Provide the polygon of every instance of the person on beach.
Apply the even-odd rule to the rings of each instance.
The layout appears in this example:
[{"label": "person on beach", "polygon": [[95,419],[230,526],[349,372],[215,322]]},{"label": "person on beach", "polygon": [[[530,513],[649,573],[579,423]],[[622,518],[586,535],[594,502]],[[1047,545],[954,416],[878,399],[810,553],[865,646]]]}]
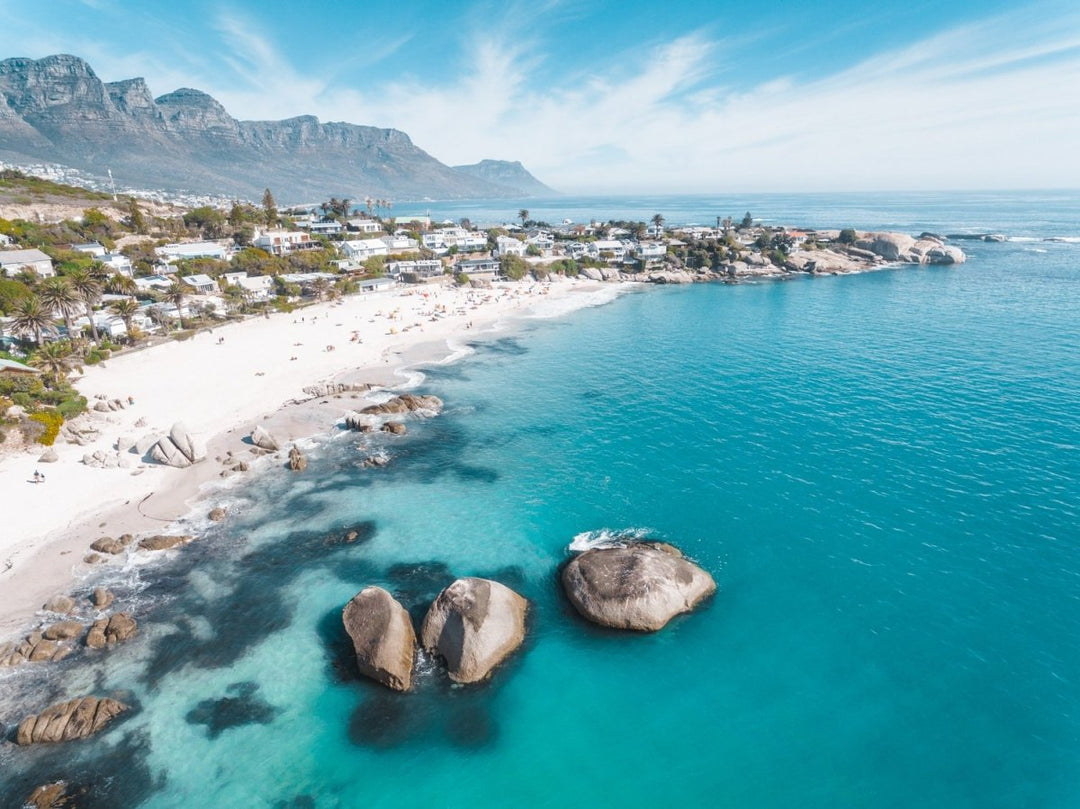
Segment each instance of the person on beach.
[{"label": "person on beach", "polygon": [[40,472],[36,471],[35,471],[33,475],[33,481],[35,484],[40,482],[41,478]]}]

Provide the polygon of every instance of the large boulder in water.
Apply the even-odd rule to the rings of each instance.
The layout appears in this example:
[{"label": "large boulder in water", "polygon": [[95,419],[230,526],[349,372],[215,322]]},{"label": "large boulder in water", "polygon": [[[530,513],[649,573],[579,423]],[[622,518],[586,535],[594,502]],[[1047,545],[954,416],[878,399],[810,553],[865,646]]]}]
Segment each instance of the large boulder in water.
[{"label": "large boulder in water", "polygon": [[408,691],[412,685],[416,646],[415,632],[408,611],[384,589],[372,586],[366,588],[352,598],[343,611],[343,624],[353,643],[358,668],[361,673],[397,691]]},{"label": "large boulder in water", "polygon": [[658,631],[675,615],[691,611],[703,600],[716,591],[715,582],[708,573],[685,558],[678,549],[662,543],[640,542],[620,547],[593,548],[582,553],[568,563],[562,572],[562,583],[568,598],[581,615],[591,621],[608,627],[641,631]]},{"label": "large boulder in water", "polygon": [[421,642],[426,649],[441,656],[445,660],[450,678],[458,683],[472,683],[483,679],[521,644],[525,635],[525,617],[528,603],[524,598],[498,582],[472,577],[456,580],[439,594],[426,615],[421,630]]},{"label": "large boulder in water", "polygon": [[91,696],[87,696],[51,706],[40,714],[27,717],[19,724],[16,736],[17,744],[53,743],[88,737],[100,731],[118,715],[130,707],[113,699],[101,699]]}]

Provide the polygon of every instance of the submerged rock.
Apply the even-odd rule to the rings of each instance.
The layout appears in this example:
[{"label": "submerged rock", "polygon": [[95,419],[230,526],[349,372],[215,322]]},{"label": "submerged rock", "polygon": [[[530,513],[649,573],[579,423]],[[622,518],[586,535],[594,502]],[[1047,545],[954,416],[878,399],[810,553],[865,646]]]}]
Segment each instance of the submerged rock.
[{"label": "submerged rock", "polygon": [[523,597],[501,584],[485,579],[468,577],[456,580],[439,594],[424,619],[421,632],[422,645],[430,651],[439,654],[446,662],[450,679],[462,683],[472,683],[486,678],[493,669],[519,647],[525,637],[525,619],[528,603]]},{"label": "submerged rock", "polygon": [[395,435],[404,435],[407,431],[406,425],[404,423],[396,421],[388,421],[381,427],[381,431]]},{"label": "submerged rock", "polygon": [[360,413],[365,414],[379,415],[394,414],[401,414],[420,411],[437,413],[441,411],[443,404],[442,400],[432,395],[424,395],[402,394],[382,403],[365,407]]},{"label": "submerged rock", "polygon": [[107,588],[97,587],[93,592],[91,598],[91,602],[96,609],[107,609],[113,602],[115,597]]},{"label": "submerged rock", "polygon": [[216,522],[224,520],[227,515],[226,509],[222,507],[215,507],[208,513],[208,519]]},{"label": "submerged rock", "polygon": [[61,614],[71,613],[75,606],[75,601],[71,597],[64,595],[57,595],[52,598],[43,605],[43,610]]},{"label": "submerged rock", "polygon": [[143,538],[138,544],[139,549],[153,551],[167,550],[192,541],[195,537],[188,535],[156,535],[149,537]]},{"label": "submerged rock", "polygon": [[62,742],[87,737],[100,731],[118,715],[129,710],[129,706],[109,698],[101,699],[91,696],[87,696],[51,706],[39,714],[26,717],[18,726],[16,740],[19,745]]},{"label": "submerged rock", "polygon": [[675,615],[691,611],[703,600],[716,591],[715,582],[707,572],[683,557],[678,549],[663,543],[641,542],[622,547],[602,547],[585,551],[569,562],[562,572],[562,583],[569,600],[584,618],[604,626],[641,631],[658,631]]},{"label": "submerged rock", "polygon": [[352,598],[343,611],[343,624],[353,643],[358,668],[362,674],[394,690],[407,691],[411,688],[415,661],[416,637],[410,617],[405,608],[384,589],[372,586],[366,588]]},{"label": "submerged rock", "polygon": [[95,621],[87,635],[86,642],[87,647],[97,649],[125,641],[134,636],[137,631],[137,622],[128,613],[116,613],[107,619],[103,618]]}]

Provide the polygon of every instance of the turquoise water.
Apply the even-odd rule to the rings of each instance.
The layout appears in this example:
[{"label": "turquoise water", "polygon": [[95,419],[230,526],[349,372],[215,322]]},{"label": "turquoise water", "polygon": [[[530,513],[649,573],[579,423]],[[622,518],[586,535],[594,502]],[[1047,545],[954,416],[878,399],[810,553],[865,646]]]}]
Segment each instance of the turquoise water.
[{"label": "turquoise water", "polygon": [[[142,636],[89,666],[68,660],[34,683],[22,672],[4,683],[44,704],[51,697],[125,689],[140,710],[96,740],[53,750],[0,749],[0,805],[12,805],[34,785],[58,776],[95,784],[79,805],[168,807],[630,806],[812,807],[1073,807],[1079,804],[1080,608],[1080,247],[1069,243],[1019,242],[967,244],[969,264],[752,285],[646,289],[556,320],[536,320],[478,342],[466,360],[430,369],[423,389],[445,398],[447,411],[387,444],[394,461],[382,470],[361,469],[357,435],[327,436],[301,478],[274,469],[234,496],[233,518],[162,567],[126,573],[114,586],[141,608]],[[416,694],[398,696],[354,678],[338,619],[344,602],[368,583],[391,588],[417,616],[440,588],[457,575],[488,575],[511,585],[533,603],[527,644],[486,686],[458,689],[426,666]],[[716,576],[720,592],[702,610],[649,637],[600,632],[575,618],[555,584],[568,544],[581,532],[634,528],[677,544]],[[934,222],[920,206],[899,223],[906,230],[980,227],[1037,237],[1069,235],[1080,206],[1061,198],[1050,225],[971,202],[972,215]],[[358,542],[338,541],[355,526]]]}]

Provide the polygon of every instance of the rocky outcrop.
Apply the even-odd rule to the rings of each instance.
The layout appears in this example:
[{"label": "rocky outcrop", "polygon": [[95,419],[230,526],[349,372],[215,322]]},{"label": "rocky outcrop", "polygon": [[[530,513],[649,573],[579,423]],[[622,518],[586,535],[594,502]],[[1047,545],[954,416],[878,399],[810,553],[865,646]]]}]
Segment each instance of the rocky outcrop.
[{"label": "rocky outcrop", "polygon": [[303,388],[303,392],[314,398],[336,395],[348,392],[365,392],[371,389],[372,385],[365,383],[322,383],[309,386]]},{"label": "rocky outcrop", "polygon": [[75,798],[68,791],[68,785],[63,781],[58,781],[53,783],[41,785],[34,789],[24,802],[24,807],[31,809],[72,809],[75,805]]},{"label": "rocky outcrop", "polygon": [[387,421],[381,426],[381,431],[395,435],[405,435],[407,431],[406,425],[404,423],[396,421]]},{"label": "rocky outcrop", "polygon": [[148,537],[139,540],[138,548],[142,550],[155,551],[169,550],[192,541],[194,537],[190,535],[157,535]]},{"label": "rocky outcrop", "polygon": [[179,468],[184,468],[205,459],[205,448],[195,439],[182,422],[177,422],[172,427],[168,436],[161,437],[151,449],[150,454],[151,459],[159,463]]},{"label": "rocky outcrop", "polygon": [[219,522],[225,519],[227,515],[226,509],[222,507],[215,507],[208,513],[208,519],[215,522]]},{"label": "rocky outcrop", "polygon": [[525,619],[528,602],[512,590],[497,582],[479,578],[463,578],[455,581],[440,593],[424,618],[420,638],[425,649],[442,657],[446,663],[450,679],[460,683],[473,683],[487,678],[494,668],[518,648],[525,637]]},{"label": "rocky outcrop", "polygon": [[361,414],[380,415],[391,415],[418,412],[425,414],[436,414],[440,412],[443,406],[442,400],[432,395],[424,395],[402,394],[392,398],[385,402],[366,407],[361,410]]},{"label": "rocky outcrop", "polygon": [[87,696],[51,706],[39,714],[26,717],[18,726],[16,737],[17,744],[22,745],[63,742],[88,737],[101,731],[120,714],[129,710],[129,706],[113,699]]},{"label": "rocky outcrop", "polygon": [[53,463],[58,462],[59,458],[57,451],[53,447],[49,447],[38,457],[38,462],[43,463]]},{"label": "rocky outcrop", "polygon": [[61,614],[68,614],[75,608],[75,601],[71,597],[64,595],[56,595],[48,600],[43,606],[43,610]]},{"label": "rocky outcrop", "polygon": [[[0,668],[14,667],[30,662],[58,662],[72,653],[72,647],[61,640],[46,638],[43,631],[39,630],[31,633],[19,643],[8,642],[0,644]],[[69,630],[64,628],[59,633],[65,633]]]},{"label": "rocky outcrop", "polygon": [[967,256],[957,247],[945,245],[941,239],[925,234],[919,240],[905,234],[893,233],[873,233],[857,242],[857,246],[883,258],[887,261],[922,264],[950,264],[963,263]]},{"label": "rocky outcrop", "polygon": [[307,467],[307,459],[295,444],[290,450],[288,464],[290,470],[294,472],[303,472]]},{"label": "rocky outcrop", "polygon": [[373,415],[351,412],[345,415],[345,425],[347,429],[359,432],[369,432],[377,428],[380,422],[379,418]]},{"label": "rocky outcrop", "polygon": [[115,601],[115,596],[106,588],[99,587],[94,590],[90,599],[92,605],[97,609],[107,609]]},{"label": "rocky outcrop", "polygon": [[416,647],[416,637],[409,614],[386,590],[378,587],[367,587],[351,599],[342,612],[344,626],[352,641],[359,671],[364,675],[398,691],[408,691],[412,686]]},{"label": "rocky outcrop", "polygon": [[117,555],[121,553],[129,546],[132,541],[132,535],[126,534],[117,539],[107,537],[103,537],[96,540],[89,547],[96,552]]},{"label": "rocky outcrop", "polygon": [[87,635],[86,646],[93,649],[99,649],[128,640],[137,633],[137,622],[128,613],[117,613],[106,619],[100,619],[95,621]]},{"label": "rocky outcrop", "polygon": [[262,426],[258,425],[253,430],[249,438],[255,446],[268,451],[278,451],[280,447],[276,439]]},{"label": "rocky outcrop", "polygon": [[83,625],[76,621],[63,621],[47,626],[42,630],[42,634],[45,639],[54,641],[74,639],[81,635],[84,628]]},{"label": "rocky outcrop", "polygon": [[604,547],[587,550],[570,561],[563,570],[562,583],[567,596],[578,612],[588,620],[609,627],[642,631],[656,631],[662,628],[676,615],[691,611],[716,590],[715,582],[709,574],[685,558],[678,549],[663,543],[639,542],[620,547]]}]

